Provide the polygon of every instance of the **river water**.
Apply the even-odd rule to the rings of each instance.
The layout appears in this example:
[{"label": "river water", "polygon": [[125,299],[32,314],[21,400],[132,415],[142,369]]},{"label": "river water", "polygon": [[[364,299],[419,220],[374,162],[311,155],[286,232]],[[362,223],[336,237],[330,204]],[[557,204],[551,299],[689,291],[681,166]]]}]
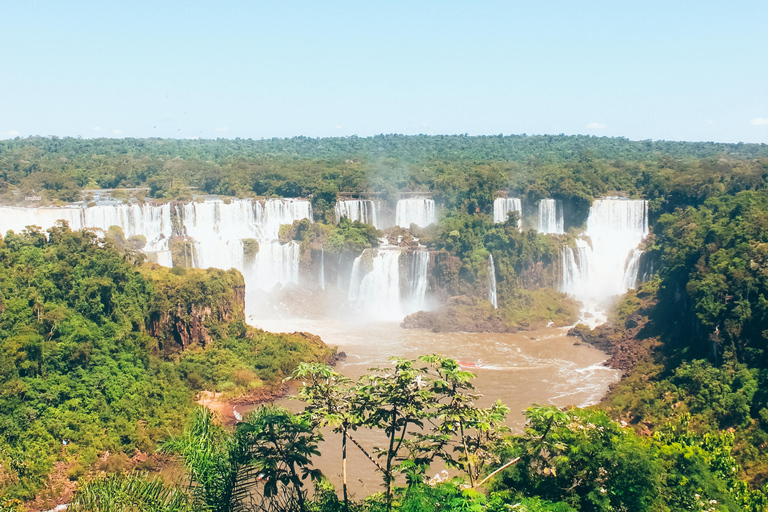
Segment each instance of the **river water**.
[{"label": "river water", "polygon": [[[457,359],[477,375],[474,384],[482,396],[479,405],[487,406],[499,399],[512,409],[507,423],[514,432],[521,432],[524,422],[523,410],[533,404],[564,406],[570,405],[583,406],[597,403],[606,392],[610,384],[618,380],[620,373],[602,365],[607,355],[588,345],[574,345],[576,338],[566,336],[567,329],[551,328],[508,334],[484,333],[438,333],[400,328],[397,323],[357,323],[353,321],[290,319],[250,320],[253,325],[272,332],[304,331],[319,335],[328,344],[347,354],[347,358],[337,364],[336,370],[354,380],[366,373],[369,367],[387,365],[389,357],[396,356],[414,359],[420,355],[435,353]],[[374,473],[374,466],[353,445],[348,448],[349,488],[360,497],[379,491],[380,476]],[[340,437],[326,431],[320,450],[323,455],[316,464],[340,490]],[[383,433],[361,429],[355,433],[355,438],[369,449],[384,444]],[[285,398],[278,403],[296,411],[301,409],[302,403]],[[241,407],[238,412],[245,415],[249,408]],[[439,472],[443,467],[432,467],[432,473]]]}]

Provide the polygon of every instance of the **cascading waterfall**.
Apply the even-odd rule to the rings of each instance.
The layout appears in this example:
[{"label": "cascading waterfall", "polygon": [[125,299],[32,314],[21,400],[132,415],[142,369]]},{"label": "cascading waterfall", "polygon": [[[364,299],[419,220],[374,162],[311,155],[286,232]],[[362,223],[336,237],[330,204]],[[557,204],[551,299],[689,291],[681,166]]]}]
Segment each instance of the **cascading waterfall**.
[{"label": "cascading waterfall", "polygon": [[35,208],[0,206],[0,227],[3,237],[9,229],[16,233],[20,233],[28,226],[37,226],[45,230],[49,229],[55,225],[57,221],[62,220],[67,222],[72,230],[79,230],[83,228],[82,208],[76,207],[51,207]]},{"label": "cascading waterfall", "polygon": [[402,199],[398,200],[396,207],[396,225],[405,228],[409,228],[411,224],[415,224],[420,227],[424,227],[437,222],[436,209],[434,200],[422,197],[416,197],[414,198]]},{"label": "cascading waterfall", "polygon": [[581,301],[587,310],[594,314],[597,322],[606,320],[600,304],[608,298],[625,293],[630,288],[636,286],[640,261],[642,253],[637,247],[648,234],[648,218],[647,201],[608,198],[596,200],[590,208],[585,235],[588,240],[577,240],[576,252],[570,247],[563,248],[562,259],[562,290]]},{"label": "cascading waterfall", "polygon": [[[181,220],[183,234],[193,240],[194,255],[192,266],[203,268],[213,267],[225,269],[236,268],[243,273],[247,287],[269,290],[275,286],[298,282],[299,274],[299,245],[295,243],[281,244],[277,239],[281,224],[291,224],[296,220],[307,219],[312,220],[311,205],[308,201],[292,199],[270,199],[265,201],[233,200],[226,202],[217,199],[180,205],[178,215]],[[245,242],[248,238],[258,240],[259,250],[247,263],[245,259]]]},{"label": "cascading waterfall", "polygon": [[493,305],[494,309],[498,308],[497,299],[497,287],[494,261],[493,256],[489,254],[489,257],[487,267],[489,275],[489,283],[488,294],[489,300]]},{"label": "cascading waterfall", "polygon": [[352,221],[359,221],[363,223],[370,224],[378,229],[382,229],[379,223],[380,202],[372,200],[338,200],[335,206],[335,211],[336,223],[338,224],[343,216]]},{"label": "cascading waterfall", "polygon": [[493,209],[493,218],[495,223],[502,223],[506,222],[510,212],[518,212],[518,228],[520,228],[522,224],[522,209],[521,200],[518,198],[506,198],[500,197],[495,199]]},{"label": "cascading waterfall", "polygon": [[544,234],[564,234],[564,221],[562,201],[553,199],[542,199],[538,206],[538,232]]},{"label": "cascading waterfall", "polygon": [[[281,244],[277,241],[280,224],[292,224],[295,220],[312,219],[311,203],[305,200],[291,199],[271,199],[263,201],[241,200],[224,201],[216,199],[175,205],[175,213],[179,226],[174,232],[171,205],[133,204],[101,204],[89,207],[76,206],[57,208],[32,208],[0,207],[0,230],[20,232],[28,225],[36,225],[48,230],[59,220],[66,220],[73,230],[87,228],[96,229],[106,233],[111,226],[120,226],[126,238],[142,235],[146,240],[144,251],[160,264],[169,267],[173,265],[172,256],[168,246],[172,235],[188,238],[189,248],[181,256],[186,266],[202,268],[214,267],[223,269],[236,268],[244,274],[248,288],[272,289],[275,285],[297,282],[299,277],[299,247],[297,243]],[[246,261],[245,248],[247,239],[258,240],[259,252]]]},{"label": "cascading waterfall", "polygon": [[255,220],[261,230],[262,238],[275,240],[278,239],[279,229],[282,224],[291,224],[296,220],[308,219],[312,222],[312,207],[310,201],[288,198],[282,199],[271,199],[261,202],[255,202]]},{"label": "cascading waterfall", "polygon": [[[400,248],[391,246],[377,249],[367,249],[354,260],[348,294],[348,298],[358,312],[368,319],[383,321],[398,321],[408,314],[425,308],[428,279],[429,251],[414,251],[408,254]],[[406,253],[410,256],[410,264],[404,263]]]},{"label": "cascading waterfall", "polygon": [[389,320],[398,320],[402,318],[399,265],[401,253],[399,248],[373,250],[367,249],[354,261],[348,297],[359,312],[371,319],[384,321]]}]

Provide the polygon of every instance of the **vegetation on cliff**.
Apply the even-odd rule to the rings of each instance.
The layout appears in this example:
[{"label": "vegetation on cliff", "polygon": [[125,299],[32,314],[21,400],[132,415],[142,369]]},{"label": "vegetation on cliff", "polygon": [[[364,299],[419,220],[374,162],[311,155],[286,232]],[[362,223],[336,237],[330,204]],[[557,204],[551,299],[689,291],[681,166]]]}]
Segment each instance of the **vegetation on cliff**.
[{"label": "vegetation on cliff", "polygon": [[298,335],[272,335],[244,325],[243,280],[238,271],[166,269],[144,264],[142,254],[120,250],[87,231],[72,232],[63,224],[44,233],[31,229],[20,234],[8,233],[0,242],[0,492],[24,500],[36,495],[56,461],[66,461],[71,479],[79,478],[100,453],[152,452],[168,432],[176,432],[193,408],[195,391],[210,390],[244,393],[265,383],[276,384],[302,361],[325,361],[331,351],[317,339]]},{"label": "vegetation on cliff", "polygon": [[768,237],[768,195],[765,191],[747,191],[732,195],[712,197],[698,207],[691,207],[660,216],[649,244],[649,257],[660,263],[657,277],[637,291],[631,291],[617,307],[613,323],[591,331],[580,327],[576,333],[612,354],[613,362],[629,372],[603,402],[610,413],[626,420],[642,432],[650,433],[665,423],[690,415],[690,425],[699,432],[732,431],[735,435],[735,455],[742,467],[742,476],[758,488],[768,483],[768,393],[768,320],[765,309],[768,280],[763,246]]}]

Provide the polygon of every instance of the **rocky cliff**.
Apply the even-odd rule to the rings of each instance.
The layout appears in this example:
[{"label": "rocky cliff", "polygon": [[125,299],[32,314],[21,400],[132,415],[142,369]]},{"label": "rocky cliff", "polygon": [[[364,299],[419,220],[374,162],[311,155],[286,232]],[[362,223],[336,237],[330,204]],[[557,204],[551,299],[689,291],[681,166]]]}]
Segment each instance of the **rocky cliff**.
[{"label": "rocky cliff", "polygon": [[154,294],[146,327],[148,334],[157,338],[162,352],[169,353],[186,349],[195,344],[204,346],[216,338],[226,337],[230,325],[235,323],[244,324],[245,288],[243,277],[237,270],[224,271],[216,269],[168,269],[155,265],[142,270],[155,287]]}]

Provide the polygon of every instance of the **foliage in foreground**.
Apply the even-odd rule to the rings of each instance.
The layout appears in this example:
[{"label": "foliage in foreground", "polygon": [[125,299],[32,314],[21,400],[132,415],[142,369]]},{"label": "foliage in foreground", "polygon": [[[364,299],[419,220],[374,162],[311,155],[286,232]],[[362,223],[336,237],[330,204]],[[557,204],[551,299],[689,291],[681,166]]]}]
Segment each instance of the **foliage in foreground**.
[{"label": "foliage in foreground", "polygon": [[[395,358],[391,368],[375,369],[355,383],[322,365],[302,365],[294,375],[304,381],[301,397],[308,405],[303,413],[297,416],[270,405],[252,413],[230,434],[217,425],[211,413],[201,408],[184,434],[165,443],[164,450],[180,455],[187,470],[187,481],[180,487],[198,510],[235,511],[425,511],[438,510],[502,512],[512,510],[559,512],[584,511],[663,511],[690,510],[763,512],[768,509],[768,495],[751,489],[737,477],[738,467],[732,455],[733,437],[730,433],[695,434],[685,421],[667,425],[652,437],[642,437],[596,410],[532,407],[526,413],[526,431],[521,435],[500,437],[499,425],[505,409],[475,407],[469,372],[462,371],[454,361],[437,356],[426,356],[418,362]],[[343,491],[341,499],[313,466],[322,426],[330,426],[359,448],[355,439],[357,429],[373,429],[381,434],[384,448],[366,453],[382,482],[383,491],[354,502]],[[85,483],[74,501],[82,508],[83,496],[97,495],[103,486],[115,485],[111,480],[94,480]],[[428,478],[436,461],[446,462],[460,474],[452,478]],[[98,506],[76,510],[131,510],[114,506],[106,496]],[[173,494],[175,489],[146,481],[145,485]],[[315,493],[308,494],[309,481],[315,482]],[[157,510],[184,510],[169,507]]]}]

